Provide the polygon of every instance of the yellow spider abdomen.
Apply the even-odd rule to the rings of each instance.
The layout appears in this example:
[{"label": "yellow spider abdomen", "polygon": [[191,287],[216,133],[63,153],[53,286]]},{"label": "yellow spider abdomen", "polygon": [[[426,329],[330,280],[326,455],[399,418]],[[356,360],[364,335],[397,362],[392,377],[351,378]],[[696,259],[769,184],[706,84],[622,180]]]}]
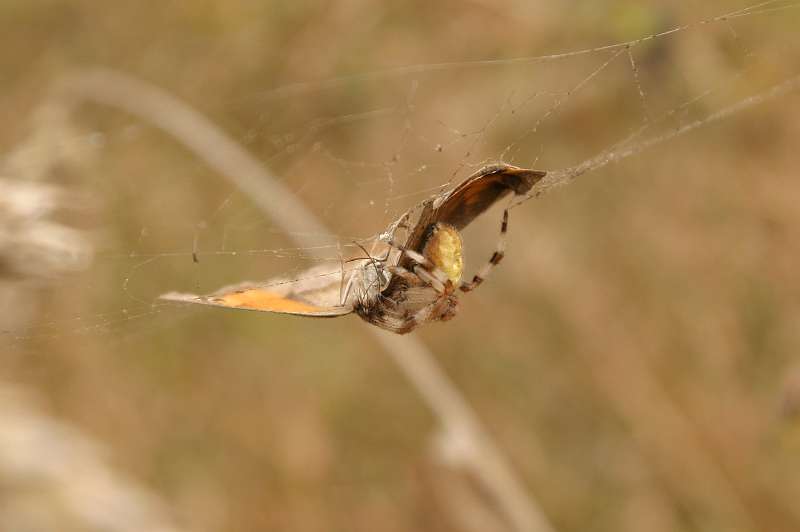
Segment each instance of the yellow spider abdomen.
[{"label": "yellow spider abdomen", "polygon": [[452,226],[442,223],[437,223],[432,226],[430,233],[423,250],[423,255],[429,259],[434,265],[447,275],[448,279],[454,283],[459,283],[463,272],[463,259],[462,255],[463,243],[459,232]]}]

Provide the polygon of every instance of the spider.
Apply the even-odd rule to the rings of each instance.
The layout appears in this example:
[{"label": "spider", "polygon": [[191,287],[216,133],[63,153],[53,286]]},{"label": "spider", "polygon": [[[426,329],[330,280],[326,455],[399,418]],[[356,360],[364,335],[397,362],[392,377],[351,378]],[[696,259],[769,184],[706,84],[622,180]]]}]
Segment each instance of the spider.
[{"label": "spider", "polygon": [[[463,244],[460,231],[497,201],[512,192],[516,195],[527,193],[535,183],[544,177],[545,172],[524,169],[504,164],[484,166],[450,193],[427,200],[418,206],[423,211],[412,229],[407,224],[414,209],[404,214],[390,229],[387,236],[390,247],[398,250],[400,257],[397,264],[383,264],[383,270],[393,274],[386,287],[375,297],[363,298],[356,302],[355,312],[368,322],[403,335],[430,321],[447,321],[456,315],[458,308],[458,291],[466,293],[478,287],[504,258],[509,215],[508,209],[504,209],[497,244],[490,258],[469,281],[463,280]],[[392,236],[400,227],[412,230],[405,244],[397,243]]]},{"label": "spider", "polygon": [[[504,209],[497,246],[488,261],[469,282],[463,280],[463,244],[460,231],[500,199],[512,193],[518,195],[528,193],[536,182],[545,177],[545,172],[525,169],[501,163],[484,167],[469,177],[452,191],[429,198],[405,213],[381,237],[390,247],[385,257],[378,259],[369,255],[349,275],[346,284],[343,274],[339,284],[327,271],[317,268],[307,271],[299,281],[277,280],[259,284],[248,283],[224,288],[209,296],[175,293],[163,294],[162,299],[234,308],[317,317],[334,317],[355,313],[369,323],[399,334],[405,334],[430,321],[446,321],[454,317],[458,308],[457,291],[470,292],[479,286],[504,257],[508,224],[508,209]],[[397,242],[395,236],[401,227],[409,233],[404,243]],[[414,224],[410,225],[411,215],[420,212]]]}]

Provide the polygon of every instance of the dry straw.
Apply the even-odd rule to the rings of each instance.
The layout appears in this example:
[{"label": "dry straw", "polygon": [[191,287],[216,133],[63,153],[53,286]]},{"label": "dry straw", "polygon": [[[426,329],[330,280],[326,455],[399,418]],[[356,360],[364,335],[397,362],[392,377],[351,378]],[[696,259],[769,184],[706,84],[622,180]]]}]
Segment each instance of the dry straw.
[{"label": "dry straw", "polygon": [[[304,235],[329,234],[323,224],[253,157],[206,118],[161,89],[113,71],[93,70],[74,75],[58,85],[55,98],[70,112],[83,102],[106,105],[127,112],[155,125],[175,138],[242,191],[266,214],[272,218],[301,246],[311,245]],[[440,430],[436,438],[436,455],[446,464],[471,473],[500,511],[500,516],[514,531],[549,532],[554,529],[537,503],[525,490],[465,399],[437,364],[431,352],[415,337],[400,337],[372,327],[365,327],[403,372],[439,420]],[[631,156],[689,132],[800,88],[800,76],[790,79],[762,93],[743,100],[708,117],[665,134],[643,139],[637,135],[573,167],[549,172],[547,177],[534,188],[529,196],[517,200],[517,204],[567,183],[576,177]],[[463,490],[456,492],[461,500],[478,500]],[[499,523],[485,512],[478,512],[486,517],[482,522]]]},{"label": "dry straw", "polygon": [[[0,531],[57,530],[123,532],[178,532],[164,505],[152,494],[117,472],[106,461],[100,448],[76,428],[54,420],[43,412],[29,392],[18,385],[0,382]],[[4,157],[0,172],[0,308],[15,312],[0,312],[0,329],[12,332],[26,327],[37,313],[31,291],[63,275],[85,268],[91,260],[92,248],[88,235],[56,219],[57,212],[83,204],[82,200],[67,188],[49,183],[55,169],[86,162],[85,144],[68,128],[60,107],[46,104],[35,114],[33,133]]]}]

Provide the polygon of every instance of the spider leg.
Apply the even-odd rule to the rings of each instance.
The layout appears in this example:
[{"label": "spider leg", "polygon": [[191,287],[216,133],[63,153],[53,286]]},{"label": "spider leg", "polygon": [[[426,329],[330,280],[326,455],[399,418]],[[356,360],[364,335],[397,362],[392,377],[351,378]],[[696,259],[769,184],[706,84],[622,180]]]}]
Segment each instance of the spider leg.
[{"label": "spider leg", "polygon": [[446,292],[449,281],[447,280],[442,281],[436,274],[438,268],[435,273],[430,272],[422,266],[416,265],[413,272],[411,272],[399,266],[388,266],[386,269],[392,273],[396,274],[405,279],[412,285],[417,285],[420,281],[425,284],[429,285],[440,294]]},{"label": "spider leg", "polygon": [[425,323],[433,319],[445,321],[449,320],[454,316],[457,309],[452,293],[453,288],[451,283],[447,292],[441,294],[432,302],[418,310],[410,319],[416,324],[420,324]]},{"label": "spider leg", "polygon": [[414,324],[420,324],[425,323],[430,320],[434,313],[441,305],[442,298],[437,298],[436,300],[430,303],[417,311],[410,319]]},{"label": "spider leg", "polygon": [[385,270],[404,279],[412,285],[416,284],[420,279],[418,275],[400,266],[394,265],[386,265]]},{"label": "spider leg", "polygon": [[450,282],[446,274],[443,272],[425,256],[415,251],[406,248],[393,241],[388,244],[401,251],[401,253],[409,258],[417,264],[413,269],[413,273],[419,277],[424,282],[431,285],[439,292],[443,292],[446,285]]},{"label": "spider leg", "polygon": [[435,265],[429,261],[426,257],[419,253],[413,250],[404,247],[393,241],[389,243],[393,247],[397,249],[404,255],[408,257],[415,262],[426,267],[431,268],[435,268]]},{"label": "spider leg", "polygon": [[411,315],[407,315],[393,325],[392,330],[401,334],[404,334],[412,331],[422,324],[429,322],[436,316],[440,316],[438,319],[446,320],[452,317],[452,314],[446,316],[442,316],[443,310],[443,306],[450,304],[450,301],[447,295],[442,294],[428,304],[421,308]]},{"label": "spider leg", "polygon": [[407,230],[410,229],[409,220],[411,215],[411,211],[410,210],[406,212],[405,212],[401,218],[397,221],[396,228],[402,228]]},{"label": "spider leg", "polygon": [[413,209],[408,211],[407,211],[383,233],[377,238],[380,240],[389,243],[391,247],[391,242],[393,241],[398,230],[402,228],[404,231],[408,232],[411,228],[409,222]]},{"label": "spider leg", "polygon": [[452,286],[452,282],[446,278],[446,275],[437,268],[432,271],[430,271],[421,266],[414,266],[414,273],[426,283],[433,287],[440,294],[448,291],[452,292],[452,288],[447,288]]},{"label": "spider leg", "polygon": [[487,277],[490,273],[492,269],[500,263],[504,257],[506,245],[506,237],[508,225],[508,218],[509,216],[508,209],[504,209],[499,238],[494,252],[489,260],[474,276],[470,282],[461,282],[459,288],[464,292],[470,292],[479,286]]}]

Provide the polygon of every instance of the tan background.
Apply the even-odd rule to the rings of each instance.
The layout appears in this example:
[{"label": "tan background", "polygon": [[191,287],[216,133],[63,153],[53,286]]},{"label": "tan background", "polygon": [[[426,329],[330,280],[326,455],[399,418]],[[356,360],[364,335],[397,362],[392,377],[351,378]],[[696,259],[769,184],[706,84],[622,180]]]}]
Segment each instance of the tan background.
[{"label": "tan background", "polygon": [[[507,260],[484,287],[464,298],[460,317],[418,332],[467,397],[559,531],[800,530],[800,442],[788,402],[800,344],[800,221],[797,147],[800,101],[795,93],[587,176],[512,213]],[[170,2],[4,1],[0,6],[2,97],[0,101],[0,153],[10,151],[30,134],[32,114],[58,76],[89,65],[111,67],[156,83],[208,115],[266,164],[333,229],[328,244],[376,235],[392,218],[452,179],[456,182],[516,139],[513,163],[547,169],[575,165],[642,125],[643,109],[654,118],[711,89],[717,90],[652,131],[661,133],[753,94],[800,72],[797,9],[698,26],[633,48],[644,104],[625,53],[555,110],[534,133],[531,126],[610,56],[608,52],[558,60],[356,77],[326,89],[316,81],[399,66],[545,55],[634,39],[744,7],[745,3],[579,2]],[[452,475],[430,457],[432,419],[424,405],[354,317],[319,321],[230,312],[147,307],[156,295],[170,289],[209,291],[224,283],[295,273],[312,263],[289,242],[250,202],[165,135],[117,111],[86,105],[76,131],[87,147],[79,165],[66,166],[56,179],[75,185],[89,200],[70,220],[91,232],[98,254],[88,270],[30,292],[41,305],[35,324],[2,349],[1,373],[40,391],[52,411],[106,444],[116,464],[160,495],[187,528],[206,531],[242,530],[460,530],[449,506]],[[500,212],[494,210],[466,232],[469,271],[488,257],[496,238]],[[269,89],[309,81],[289,95]],[[199,264],[190,255],[196,236]]]}]

